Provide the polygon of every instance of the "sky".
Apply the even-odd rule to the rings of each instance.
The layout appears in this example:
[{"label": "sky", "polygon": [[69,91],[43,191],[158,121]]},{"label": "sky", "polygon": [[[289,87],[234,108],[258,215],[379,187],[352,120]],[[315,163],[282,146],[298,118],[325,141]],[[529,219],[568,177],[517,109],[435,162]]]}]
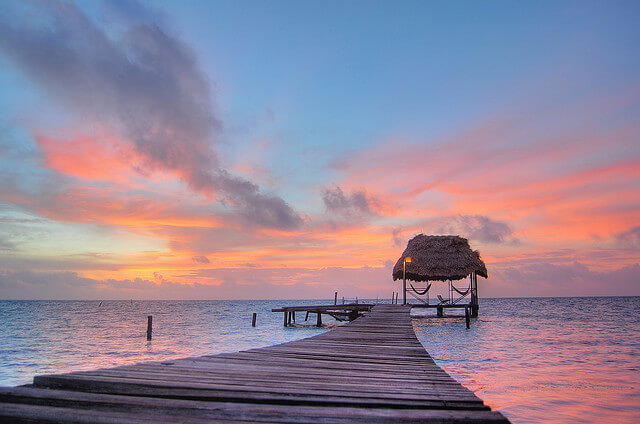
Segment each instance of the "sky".
[{"label": "sky", "polygon": [[0,299],[267,299],[348,297],[388,298],[402,287],[390,274],[410,238],[420,233],[465,236],[487,264],[489,279],[479,281],[480,297],[640,295],[640,49],[640,3],[633,1],[456,1],[268,1],[0,1]]}]

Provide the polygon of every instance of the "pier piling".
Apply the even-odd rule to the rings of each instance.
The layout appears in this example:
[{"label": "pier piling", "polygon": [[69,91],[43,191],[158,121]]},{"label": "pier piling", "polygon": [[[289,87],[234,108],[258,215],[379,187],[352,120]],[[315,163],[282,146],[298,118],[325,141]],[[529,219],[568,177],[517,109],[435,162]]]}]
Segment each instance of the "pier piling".
[{"label": "pier piling", "polygon": [[150,315],[148,316],[147,325],[147,329],[146,334],[147,340],[151,340],[152,338],[152,315]]}]

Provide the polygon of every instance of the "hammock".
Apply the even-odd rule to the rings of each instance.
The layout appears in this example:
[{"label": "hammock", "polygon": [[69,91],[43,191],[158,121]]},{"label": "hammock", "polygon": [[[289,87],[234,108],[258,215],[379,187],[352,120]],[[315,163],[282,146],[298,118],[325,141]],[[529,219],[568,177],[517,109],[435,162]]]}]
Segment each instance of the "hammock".
[{"label": "hammock", "polygon": [[410,282],[410,286],[413,291],[417,294],[420,295],[424,295],[428,292],[431,287],[431,283],[422,291],[417,290]]},{"label": "hammock", "polygon": [[466,291],[464,291],[464,292],[458,289],[452,284],[451,286],[456,292],[462,296],[466,296],[469,293],[471,286],[468,287]]},{"label": "hammock", "polygon": [[450,303],[455,304],[459,302],[466,297],[466,295],[469,293],[471,286],[470,284],[466,291],[462,291],[458,289],[452,284],[451,283],[451,288],[461,296]]}]

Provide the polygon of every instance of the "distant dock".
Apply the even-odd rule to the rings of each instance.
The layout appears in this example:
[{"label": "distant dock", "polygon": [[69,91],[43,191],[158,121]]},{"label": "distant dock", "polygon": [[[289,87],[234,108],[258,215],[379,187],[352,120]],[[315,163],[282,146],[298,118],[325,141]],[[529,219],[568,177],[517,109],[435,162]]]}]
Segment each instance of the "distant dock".
[{"label": "distant dock", "polygon": [[481,423],[508,422],[502,414],[492,411],[480,399],[437,366],[416,338],[411,322],[409,306],[391,305],[375,305],[364,317],[316,336],[293,342],[235,353],[140,364],[92,371],[34,377],[33,385],[0,389],[0,421],[15,422],[137,423],[151,422],[254,422],[313,423],[448,422]]},{"label": "distant dock", "polygon": [[290,326],[296,322],[296,312],[306,312],[305,321],[307,321],[310,313],[316,314],[316,326],[322,327],[322,314],[328,315],[339,321],[353,321],[364,313],[369,311],[373,308],[374,304],[350,303],[346,304],[323,305],[315,306],[291,306],[273,309],[272,312],[284,312],[284,326]]}]

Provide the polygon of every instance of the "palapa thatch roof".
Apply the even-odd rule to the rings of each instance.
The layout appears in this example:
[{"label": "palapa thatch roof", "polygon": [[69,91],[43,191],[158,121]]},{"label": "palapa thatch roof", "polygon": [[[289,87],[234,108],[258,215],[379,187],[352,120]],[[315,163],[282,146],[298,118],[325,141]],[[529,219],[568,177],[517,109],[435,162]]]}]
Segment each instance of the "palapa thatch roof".
[{"label": "palapa thatch roof", "polygon": [[409,241],[407,247],[393,268],[393,280],[403,279],[403,262],[406,257],[411,257],[412,262],[406,264],[406,279],[414,281],[424,281],[437,280],[441,281],[452,280],[459,280],[465,278],[475,271],[478,275],[488,278],[487,269],[478,252],[471,249],[467,239],[457,236],[430,236],[419,234]]}]

